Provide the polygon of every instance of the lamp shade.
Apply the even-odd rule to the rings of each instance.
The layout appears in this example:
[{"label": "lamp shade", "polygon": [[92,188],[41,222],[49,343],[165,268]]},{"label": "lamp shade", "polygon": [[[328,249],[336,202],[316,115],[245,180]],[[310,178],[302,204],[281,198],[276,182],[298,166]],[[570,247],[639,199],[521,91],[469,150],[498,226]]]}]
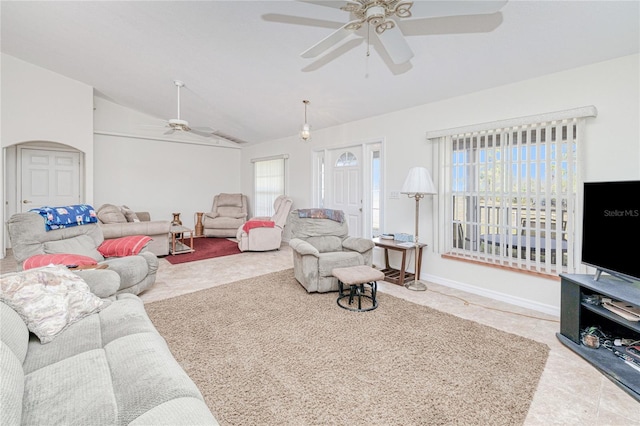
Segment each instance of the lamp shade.
[{"label": "lamp shade", "polygon": [[425,167],[414,167],[409,170],[409,172],[400,193],[407,194],[435,194],[437,193],[429,172]]}]

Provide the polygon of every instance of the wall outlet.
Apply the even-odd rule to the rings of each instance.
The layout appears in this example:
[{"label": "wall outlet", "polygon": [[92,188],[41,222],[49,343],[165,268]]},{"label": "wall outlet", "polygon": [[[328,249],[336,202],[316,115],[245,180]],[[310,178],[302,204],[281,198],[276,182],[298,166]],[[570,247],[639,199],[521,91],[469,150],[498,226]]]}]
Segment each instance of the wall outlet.
[{"label": "wall outlet", "polygon": [[392,199],[399,199],[400,193],[399,191],[390,191],[390,195],[389,198]]}]

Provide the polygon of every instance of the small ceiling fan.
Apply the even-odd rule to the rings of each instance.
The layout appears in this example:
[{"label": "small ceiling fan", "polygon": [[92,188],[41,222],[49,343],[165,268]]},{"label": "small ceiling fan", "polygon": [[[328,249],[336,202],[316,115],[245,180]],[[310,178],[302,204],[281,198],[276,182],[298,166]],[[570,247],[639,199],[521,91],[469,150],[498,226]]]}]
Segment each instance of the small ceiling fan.
[{"label": "small ceiling fan", "polygon": [[432,18],[467,15],[491,14],[497,12],[506,4],[508,0],[454,1],[450,0],[432,1],[380,0],[349,0],[345,2],[309,0],[298,0],[302,2],[337,8],[350,13],[353,19],[308,49],[301,53],[302,58],[314,58],[328,50],[353,33],[368,24],[369,28],[378,38],[392,61],[396,64],[402,64],[410,60],[414,55],[398,25],[401,20]]},{"label": "small ceiling fan", "polygon": [[169,129],[163,134],[167,135],[172,134],[176,131],[180,131],[189,132],[205,137],[210,137],[214,136],[215,132],[212,128],[204,127],[194,128],[190,127],[188,121],[184,120],[180,118],[180,92],[181,88],[185,86],[184,82],[178,80],[174,80],[174,83],[177,88],[177,118],[167,120],[167,126]]}]

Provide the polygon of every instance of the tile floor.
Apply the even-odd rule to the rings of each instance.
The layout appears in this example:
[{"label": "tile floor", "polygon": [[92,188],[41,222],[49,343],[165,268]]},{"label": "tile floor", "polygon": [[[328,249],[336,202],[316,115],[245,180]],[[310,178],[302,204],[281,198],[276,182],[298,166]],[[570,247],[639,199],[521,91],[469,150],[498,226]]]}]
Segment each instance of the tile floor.
[{"label": "tile floor", "polygon": [[[439,285],[428,283],[428,292],[414,292],[393,284],[382,282],[378,284],[380,291],[512,333],[517,334],[547,344],[550,348],[550,354],[524,425],[640,425],[640,404],[577,355],[563,346],[554,335],[559,329],[558,318],[514,306]],[[162,258],[155,285],[140,295],[146,303],[292,267],[292,255],[288,246],[283,246],[280,251],[260,253],[247,253],[176,265],[172,265]],[[15,271],[15,262],[9,252],[8,256],[0,262],[2,272]],[[502,312],[494,309],[506,310],[511,313]],[[470,302],[465,304],[460,298]],[[482,306],[491,306],[494,310]]]}]

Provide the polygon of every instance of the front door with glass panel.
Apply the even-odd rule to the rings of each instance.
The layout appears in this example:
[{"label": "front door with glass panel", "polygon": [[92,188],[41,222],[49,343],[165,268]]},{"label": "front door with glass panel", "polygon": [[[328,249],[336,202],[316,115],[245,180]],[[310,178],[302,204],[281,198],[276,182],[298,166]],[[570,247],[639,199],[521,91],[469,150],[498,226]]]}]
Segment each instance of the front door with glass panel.
[{"label": "front door with glass panel", "polygon": [[327,175],[331,182],[326,186],[329,190],[325,197],[326,207],[344,211],[351,236],[362,236],[363,205],[362,194],[362,184],[361,180],[362,172],[362,149],[359,147],[350,147],[352,148],[341,149],[330,151],[330,160],[326,163],[329,169]]}]

